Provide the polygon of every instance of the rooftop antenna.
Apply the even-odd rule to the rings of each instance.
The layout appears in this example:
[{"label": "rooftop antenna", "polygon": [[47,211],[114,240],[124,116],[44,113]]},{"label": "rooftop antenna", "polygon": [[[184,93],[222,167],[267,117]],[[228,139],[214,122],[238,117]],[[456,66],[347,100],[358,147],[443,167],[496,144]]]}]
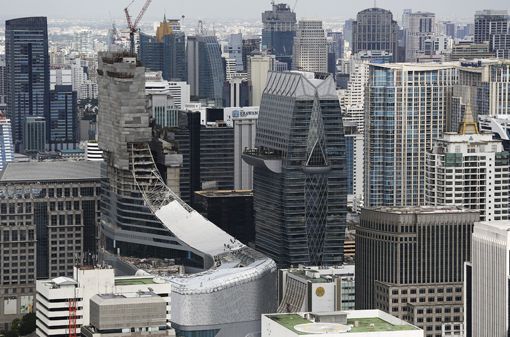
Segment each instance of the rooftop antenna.
[{"label": "rooftop antenna", "polygon": [[374,0],[374,8],[377,8],[377,0]]},{"label": "rooftop antenna", "polygon": [[292,12],[295,12],[296,7],[298,3],[298,0],[295,0],[295,3],[293,7]]}]

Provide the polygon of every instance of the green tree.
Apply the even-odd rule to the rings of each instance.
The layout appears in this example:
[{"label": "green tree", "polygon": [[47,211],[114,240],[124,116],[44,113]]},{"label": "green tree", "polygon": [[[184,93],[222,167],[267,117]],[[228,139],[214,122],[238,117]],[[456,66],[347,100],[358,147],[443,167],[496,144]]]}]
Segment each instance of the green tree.
[{"label": "green tree", "polygon": [[19,336],[17,332],[13,330],[10,330],[6,332],[4,336],[5,337],[19,337]]},{"label": "green tree", "polygon": [[36,329],[36,314],[34,313],[29,313],[25,315],[22,318],[21,323],[20,321],[18,332],[20,336],[24,336],[29,334],[35,331]]}]

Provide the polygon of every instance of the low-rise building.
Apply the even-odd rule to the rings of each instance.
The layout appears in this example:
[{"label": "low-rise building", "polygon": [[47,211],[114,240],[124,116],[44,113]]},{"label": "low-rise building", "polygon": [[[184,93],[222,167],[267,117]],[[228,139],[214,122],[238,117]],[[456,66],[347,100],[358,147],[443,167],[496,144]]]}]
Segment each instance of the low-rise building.
[{"label": "low-rise building", "polygon": [[[37,328],[36,332],[38,337],[63,337],[69,335],[70,322],[75,320],[76,332],[80,336],[82,326],[92,325],[97,327],[98,322],[90,319],[96,314],[91,299],[98,294],[112,294],[121,295],[133,293],[153,293],[159,296],[166,302],[165,318],[165,324],[170,321],[170,303],[171,285],[164,280],[150,275],[123,277],[115,277],[114,269],[84,266],[74,268],[74,277],[59,277],[47,280],[37,280],[36,285]],[[154,327],[150,324],[143,327]]]},{"label": "low-rise building", "polygon": [[90,300],[90,325],[82,327],[81,331],[83,336],[88,337],[101,337],[105,336],[118,337],[124,337],[146,335],[153,337],[175,336],[174,331],[167,326],[166,315],[166,304],[165,299],[152,292],[140,292],[133,293],[117,294],[112,293],[95,295]]},{"label": "low-rise building", "polygon": [[262,337],[317,337],[323,335],[331,337],[423,337],[425,333],[421,329],[386,313],[378,310],[360,310],[354,311],[317,313],[312,312],[284,314],[270,314],[262,316]]},{"label": "low-rise building", "polygon": [[301,266],[297,268],[281,269],[278,276],[279,304],[278,312],[299,312],[303,311],[326,312],[342,310],[353,310],[355,306],[355,269],[354,265],[345,265],[337,267],[305,267]]}]

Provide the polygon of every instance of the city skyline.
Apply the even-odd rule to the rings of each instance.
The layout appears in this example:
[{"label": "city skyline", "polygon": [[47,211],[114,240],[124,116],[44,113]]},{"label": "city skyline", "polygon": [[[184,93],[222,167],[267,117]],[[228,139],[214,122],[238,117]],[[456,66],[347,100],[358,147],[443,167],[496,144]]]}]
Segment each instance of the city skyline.
[{"label": "city skyline", "polygon": [[[376,2],[369,0],[338,4],[336,0],[320,0],[320,7],[315,1],[281,1],[289,4],[290,8],[294,8],[298,19],[312,19],[339,18],[343,20],[355,17],[357,12],[374,6],[392,11],[396,19],[400,20],[403,10],[409,8],[415,10],[434,12],[439,19],[445,20],[471,18],[480,7],[480,3],[473,0],[463,1],[457,0],[445,2],[438,0],[433,0],[426,2],[389,0]],[[98,0],[89,0],[86,7],[76,0],[66,2],[66,6],[62,6],[59,0],[47,0],[43,2],[32,0],[21,0],[10,4],[2,13],[2,17],[46,16],[54,18],[75,18],[100,20],[105,19],[116,19],[123,18],[123,8],[128,5],[129,1],[118,1],[102,2]],[[196,18],[215,19],[223,18],[252,19],[260,20],[260,13],[271,6],[270,1],[262,0],[251,1],[243,4],[243,11],[233,14],[232,9],[236,7],[236,0],[223,0],[212,2],[200,0],[173,3],[160,0],[154,0],[143,21],[156,20],[164,13],[169,17],[179,17],[183,15],[190,19]],[[483,3],[483,8],[502,9],[510,9],[504,0],[490,0]],[[133,11],[137,11],[143,5],[140,0],[132,5]]]}]

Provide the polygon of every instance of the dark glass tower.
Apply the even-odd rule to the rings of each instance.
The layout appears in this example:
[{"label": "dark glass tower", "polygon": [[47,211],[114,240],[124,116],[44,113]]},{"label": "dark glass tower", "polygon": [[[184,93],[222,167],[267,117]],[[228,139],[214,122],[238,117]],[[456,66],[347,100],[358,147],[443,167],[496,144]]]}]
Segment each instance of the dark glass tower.
[{"label": "dark glass tower", "polygon": [[357,14],[357,20],[352,22],[352,50],[354,54],[361,51],[385,51],[392,54],[394,63],[397,59],[397,53],[398,41],[397,36],[399,29],[397,22],[393,20],[393,15],[390,11],[380,8],[370,8],[362,11]]},{"label": "dark glass tower", "polygon": [[223,87],[225,80],[225,72],[223,66],[223,60],[221,56],[221,48],[215,36],[205,36],[199,35],[189,37],[187,47],[188,75],[188,82],[190,85],[191,95],[199,99],[212,100],[217,107],[222,107],[223,95]]},{"label": "dark glass tower", "polygon": [[[184,81],[187,79],[186,50],[186,38],[184,32],[180,31],[170,31],[166,33],[161,33],[159,37],[145,34],[140,34],[140,44],[139,55],[142,63],[149,71],[161,71],[164,79],[168,81]],[[166,23],[164,21],[162,25]]]},{"label": "dark glass tower", "polygon": [[70,85],[56,85],[54,90],[50,90],[50,102],[49,127],[49,140],[51,148],[55,150],[76,148],[79,141],[78,128],[77,94]]},{"label": "dark glass tower", "polygon": [[47,118],[49,113],[49,88],[50,90],[47,21],[46,17],[29,17],[10,20],[6,21],[6,66],[8,115],[12,122],[13,135],[16,152],[24,151],[23,144],[23,129],[25,118],[29,116],[38,116]]},{"label": "dark glass tower", "polygon": [[288,64],[288,69],[292,69],[292,61],[294,38],[296,35],[297,25],[296,15],[287,4],[282,3],[278,4],[273,3],[272,10],[263,12],[262,15],[263,28],[262,33],[262,50],[267,51],[276,57],[277,60]]},{"label": "dark glass tower", "polygon": [[324,80],[312,78],[301,73],[291,72],[281,73],[271,72],[262,98],[256,136],[256,149],[246,151],[243,157],[245,161],[254,166],[254,204],[256,228],[256,248],[276,260],[280,266],[303,264],[308,265],[336,265],[342,263],[346,215],[346,179],[345,146],[341,114],[334,81],[331,75]]}]

